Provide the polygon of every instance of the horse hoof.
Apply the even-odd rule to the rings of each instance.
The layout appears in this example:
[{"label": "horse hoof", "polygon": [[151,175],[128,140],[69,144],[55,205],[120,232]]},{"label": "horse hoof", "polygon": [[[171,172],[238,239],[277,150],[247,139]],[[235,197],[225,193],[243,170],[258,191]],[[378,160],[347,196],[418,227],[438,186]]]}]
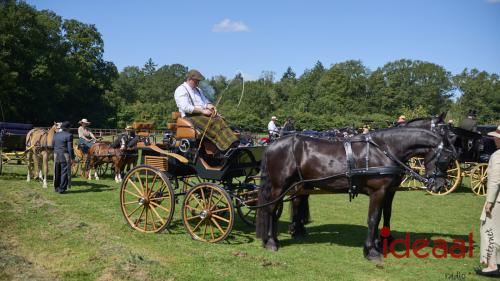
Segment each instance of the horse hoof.
[{"label": "horse hoof", "polygon": [[265,248],[268,250],[273,251],[277,251],[278,249],[278,245],[274,241],[270,240],[266,243]]},{"label": "horse hoof", "polygon": [[374,248],[373,248],[369,250],[368,251],[365,247],[364,252],[364,254],[365,258],[371,261],[378,263],[382,261],[382,254],[379,252]]}]

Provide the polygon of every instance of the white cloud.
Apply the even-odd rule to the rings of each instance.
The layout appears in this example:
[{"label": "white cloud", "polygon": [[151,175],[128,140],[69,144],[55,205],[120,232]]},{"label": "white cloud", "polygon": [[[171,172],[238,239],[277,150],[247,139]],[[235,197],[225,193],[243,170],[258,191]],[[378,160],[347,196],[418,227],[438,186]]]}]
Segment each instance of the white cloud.
[{"label": "white cloud", "polygon": [[489,3],[494,4],[500,4],[500,0],[485,0]]},{"label": "white cloud", "polygon": [[248,26],[244,23],[241,21],[231,21],[231,20],[227,18],[214,25],[212,29],[213,32],[249,32],[250,30]]}]

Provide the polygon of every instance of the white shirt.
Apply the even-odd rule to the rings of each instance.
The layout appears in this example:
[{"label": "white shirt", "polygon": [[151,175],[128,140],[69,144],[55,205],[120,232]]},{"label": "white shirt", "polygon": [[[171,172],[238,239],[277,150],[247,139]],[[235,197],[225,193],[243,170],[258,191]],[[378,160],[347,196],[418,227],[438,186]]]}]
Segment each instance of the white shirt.
[{"label": "white shirt", "polygon": [[187,82],[182,83],[175,91],[174,95],[177,106],[178,107],[182,117],[193,112],[195,105],[200,107],[205,108],[210,102],[203,94],[200,88],[196,87],[195,89],[191,88]]},{"label": "white shirt", "polygon": [[272,119],[268,124],[268,128],[269,134],[278,133],[279,133],[279,131],[274,121]]}]

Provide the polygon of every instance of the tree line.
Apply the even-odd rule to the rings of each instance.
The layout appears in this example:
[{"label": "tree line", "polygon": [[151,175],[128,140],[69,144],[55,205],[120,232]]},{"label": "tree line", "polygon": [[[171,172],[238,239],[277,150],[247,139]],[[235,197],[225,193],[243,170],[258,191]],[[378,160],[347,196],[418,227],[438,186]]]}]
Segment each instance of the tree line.
[{"label": "tree line", "polygon": [[[175,88],[182,83],[189,67],[179,64],[166,65],[159,67],[150,59],[142,66],[129,66],[118,72],[114,64],[103,59],[104,43],[96,27],[73,20],[65,20],[48,10],[39,11],[26,3],[13,0],[0,0],[0,104],[4,120],[12,122],[23,122],[46,125],[55,120],[70,120],[74,124],[83,117],[90,119],[95,127],[110,127],[121,128],[135,121],[155,122],[156,128],[165,128],[170,119],[170,113],[177,110],[173,96]],[[208,79],[200,86],[214,103],[220,100],[219,111],[231,124],[246,130],[263,131],[273,114],[283,121],[286,116],[293,116],[297,129],[314,129],[321,130],[337,127],[350,126],[359,127],[367,123],[374,127],[386,127],[402,113],[409,118],[433,115],[448,110],[448,118],[458,122],[470,110],[476,110],[479,123],[496,124],[500,122],[500,86],[498,74],[474,69],[466,69],[454,76],[441,65],[419,60],[399,59],[370,71],[359,59],[336,63],[326,67],[319,61],[299,75],[290,67],[281,75],[264,70],[258,80],[245,81],[240,73],[231,78],[220,75]]]}]

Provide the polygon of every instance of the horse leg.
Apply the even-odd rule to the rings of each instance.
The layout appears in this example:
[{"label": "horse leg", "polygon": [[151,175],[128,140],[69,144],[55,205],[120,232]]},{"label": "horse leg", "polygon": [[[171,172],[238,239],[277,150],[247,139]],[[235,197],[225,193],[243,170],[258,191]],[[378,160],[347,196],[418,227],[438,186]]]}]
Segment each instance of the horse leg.
[{"label": "horse leg", "polygon": [[380,261],[382,257],[381,253],[377,250],[377,246],[375,242],[376,238],[378,234],[378,226],[380,221],[382,209],[384,201],[385,195],[385,190],[386,189],[382,188],[377,190],[370,193],[370,199],[368,217],[367,223],[368,229],[367,237],[365,241],[364,250],[364,257],[370,260]]},{"label": "horse leg", "polygon": [[265,241],[265,248],[272,251],[277,251],[279,247],[279,241],[277,237],[277,233],[278,219],[276,212],[279,203],[277,203],[272,205],[270,209],[272,210],[269,217],[268,216],[269,222],[269,226],[268,233],[267,232],[268,239],[266,243]]},{"label": "horse leg", "polygon": [[27,169],[27,182],[30,182],[31,178],[31,174],[33,173],[33,169],[32,164],[33,166],[32,157],[32,153],[30,149],[27,153],[26,157]]},{"label": "horse leg", "polygon": [[303,196],[298,196],[294,198],[291,202],[291,223],[289,226],[289,232],[292,236],[292,238],[301,239],[306,236],[306,231],[304,225],[309,222],[309,206],[308,201],[309,195],[305,195]]},{"label": "horse leg", "polygon": [[[382,209],[383,217],[383,227],[384,227],[390,230],[390,223],[392,211],[392,205],[395,194],[395,191],[388,191],[386,194],[384,201],[383,210]],[[381,237],[379,236],[376,241],[379,248],[380,249],[382,249],[382,244],[380,243],[384,240],[382,239],[387,239],[388,245],[394,240],[394,238],[390,233],[388,237]]]},{"label": "horse leg", "polygon": [[44,151],[42,154],[42,160],[43,178],[43,188],[47,188],[47,184],[48,168],[48,161],[49,153],[48,151]]}]

